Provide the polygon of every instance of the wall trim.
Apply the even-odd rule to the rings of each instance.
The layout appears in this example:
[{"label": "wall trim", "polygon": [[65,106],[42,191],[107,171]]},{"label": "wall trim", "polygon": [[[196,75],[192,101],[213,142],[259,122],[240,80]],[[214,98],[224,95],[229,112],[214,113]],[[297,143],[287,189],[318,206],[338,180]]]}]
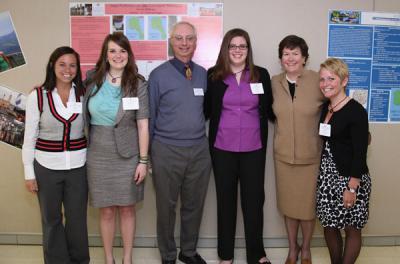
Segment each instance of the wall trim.
[{"label": "wall trim", "polygon": [[[0,233],[0,245],[42,245],[42,234],[34,234],[24,233],[18,234]],[[363,236],[363,246],[400,246],[400,236]],[[264,238],[264,244],[266,248],[277,248],[288,247],[288,243],[286,237],[274,237],[270,238]],[[136,236],[135,241],[135,247],[148,247],[150,248],[157,247],[157,242],[156,237],[145,236],[147,237]],[[217,240],[216,237],[203,237],[199,238],[198,245],[199,248],[216,248],[217,244]],[[89,245],[94,247],[102,245],[100,235],[89,235]],[[319,235],[320,236],[314,236],[311,245],[314,247],[326,247],[325,242],[323,237]],[[243,237],[236,238],[235,244],[237,248],[245,248],[245,241]],[[118,247],[122,247],[122,241],[120,236],[116,236],[114,246]],[[179,239],[176,239],[178,247],[179,245]]]}]

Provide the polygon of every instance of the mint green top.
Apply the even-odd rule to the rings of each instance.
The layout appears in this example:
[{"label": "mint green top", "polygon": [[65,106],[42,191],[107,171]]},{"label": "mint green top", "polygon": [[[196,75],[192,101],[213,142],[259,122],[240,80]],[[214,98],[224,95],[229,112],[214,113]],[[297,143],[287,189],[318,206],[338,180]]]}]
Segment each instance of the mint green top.
[{"label": "mint green top", "polygon": [[[122,92],[120,86],[112,86],[106,79],[98,93],[94,96],[90,98],[88,106],[89,112],[91,117],[90,122],[92,125],[113,126],[115,123],[116,116],[121,102]],[[97,91],[97,87],[94,87],[93,92]]]}]

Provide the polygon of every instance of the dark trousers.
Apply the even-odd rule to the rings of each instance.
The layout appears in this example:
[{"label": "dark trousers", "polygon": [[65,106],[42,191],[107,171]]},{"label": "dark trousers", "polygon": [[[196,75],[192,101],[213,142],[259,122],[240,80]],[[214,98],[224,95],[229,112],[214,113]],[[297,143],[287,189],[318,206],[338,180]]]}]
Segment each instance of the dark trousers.
[{"label": "dark trousers", "polygon": [[264,149],[248,152],[230,152],[212,148],[211,155],[216,186],[217,200],[218,234],[218,255],[223,260],[229,260],[234,258],[234,247],[236,226],[238,182],[240,186],[241,205],[243,214],[246,246],[247,263],[258,263],[259,259],[266,256],[263,243],[263,207],[265,198],[264,191],[264,174],[266,153]]},{"label": "dark trousers", "polygon": [[177,251],[174,236],[174,231],[176,216],[176,207],[179,196],[181,201],[180,216],[180,245],[182,254],[186,256],[193,256],[197,253],[196,250],[203,209],[211,171],[211,163],[209,150],[206,138],[201,144],[188,147],[179,147],[165,144],[153,139],[151,150],[152,156],[153,175],[156,197],[157,219],[157,240],[161,256],[163,260],[171,260],[176,259]]},{"label": "dark trousers", "polygon": [[[87,207],[88,191],[86,173],[86,166],[80,168],[68,170],[51,170],[43,167],[35,160],[34,165],[35,174],[39,189],[38,196],[41,213],[42,223],[44,260],[46,264],[86,264],[90,261],[88,245],[87,220]],[[64,207],[65,221],[65,226],[63,222],[62,206]]]}]

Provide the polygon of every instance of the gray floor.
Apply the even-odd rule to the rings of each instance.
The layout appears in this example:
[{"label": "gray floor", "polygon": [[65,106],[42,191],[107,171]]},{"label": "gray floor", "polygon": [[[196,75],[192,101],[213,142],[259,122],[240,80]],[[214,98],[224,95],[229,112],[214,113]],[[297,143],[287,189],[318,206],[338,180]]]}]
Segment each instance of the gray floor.
[{"label": "gray floor", "polygon": [[[43,263],[41,246],[28,246],[6,245],[0,245],[0,264],[36,264]],[[356,264],[400,264],[400,246],[396,247],[363,247],[359,258]],[[158,251],[156,248],[134,248],[134,264],[159,264],[160,262]],[[286,258],[287,248],[267,248],[266,251],[273,264],[282,264]],[[327,248],[323,247],[312,248],[313,260],[313,264],[330,264]],[[210,264],[214,264],[218,263],[217,253],[215,249],[205,248],[200,248],[199,252]],[[90,252],[92,261],[90,263],[99,264],[104,264],[102,247],[91,247]],[[235,264],[245,264],[245,253],[244,249],[236,249],[235,254]],[[122,248],[115,248],[115,255],[117,264],[121,263]]]}]

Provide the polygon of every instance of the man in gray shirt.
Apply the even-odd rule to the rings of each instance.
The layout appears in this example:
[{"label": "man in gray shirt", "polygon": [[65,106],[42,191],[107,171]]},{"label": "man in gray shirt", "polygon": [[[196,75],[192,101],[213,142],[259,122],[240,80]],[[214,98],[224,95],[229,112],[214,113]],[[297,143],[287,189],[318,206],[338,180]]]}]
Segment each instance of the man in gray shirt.
[{"label": "man in gray shirt", "polygon": [[181,220],[179,260],[187,264],[201,264],[206,263],[196,251],[199,231],[204,203],[210,175],[211,167],[208,144],[205,133],[205,119],[203,113],[203,101],[207,83],[206,70],[191,60],[195,51],[197,38],[195,26],[187,22],[178,22],[172,29],[169,40],[174,54],[174,58],[164,63],[151,72],[149,79],[150,120],[151,154],[153,169],[153,178],[156,195],[157,219],[157,234],[158,244],[163,264],[172,264],[176,262],[177,251],[174,236],[174,229],[176,216],[175,209],[180,194],[181,200]]}]

